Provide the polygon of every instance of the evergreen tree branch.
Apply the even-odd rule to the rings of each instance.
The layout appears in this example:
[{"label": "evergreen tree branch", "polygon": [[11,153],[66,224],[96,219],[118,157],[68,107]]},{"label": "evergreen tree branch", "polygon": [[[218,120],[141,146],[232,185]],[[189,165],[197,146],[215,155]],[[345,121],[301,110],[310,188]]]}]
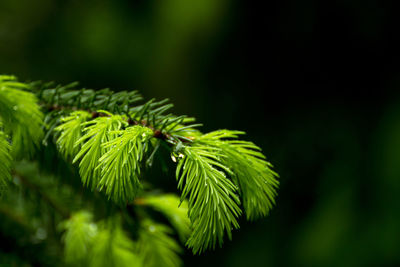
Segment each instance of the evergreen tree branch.
[{"label": "evergreen tree branch", "polygon": [[[82,181],[85,185],[89,186],[93,189],[98,188],[101,175],[101,168],[98,168],[100,158],[110,149],[104,146],[105,143],[112,140],[117,137],[116,131],[120,129],[125,123],[122,116],[116,115],[115,116],[103,117],[98,117],[93,120],[83,123],[82,127],[84,127],[82,137],[75,142],[74,149],[78,146],[82,148],[80,150],[75,156],[73,162],[74,163],[80,160],[79,166],[80,168],[80,173]],[[58,126],[61,131],[63,126]],[[73,154],[73,151],[69,152]]]},{"label": "evergreen tree branch", "polygon": [[16,158],[30,157],[33,155],[35,148],[39,146],[44,134],[42,129],[43,123],[43,115],[37,102],[36,96],[30,92],[28,92],[29,86],[26,84],[18,82],[15,77],[0,75],[0,118],[3,122],[4,132],[11,137],[12,154]]},{"label": "evergreen tree branch", "polygon": [[[150,168],[160,146],[170,149],[172,161],[177,162],[176,175],[178,187],[182,192],[180,200],[172,195],[155,196],[144,193],[132,203],[147,206],[163,214],[169,221],[182,241],[196,254],[222,245],[225,234],[231,239],[233,229],[239,228],[238,220],[242,213],[242,207],[249,221],[267,215],[275,203],[276,191],[279,184],[276,173],[272,170],[272,166],[254,143],[237,139],[244,132],[224,130],[203,134],[197,128],[202,124],[196,124],[194,119],[184,115],[180,116],[169,113],[173,106],[168,100],[140,102],[142,98],[136,91],[116,93],[110,90],[76,89],[77,83],[61,86],[39,83],[24,84],[9,76],[0,76],[0,127],[0,186],[10,179],[11,157],[31,156],[40,143],[46,144],[53,138],[60,153],[67,159],[79,164],[79,173],[83,183],[92,189],[104,192],[107,197],[122,208],[131,203],[142,189],[142,174],[146,166]],[[179,266],[180,248],[170,236],[171,230],[166,226],[154,223],[145,216],[140,218],[139,241],[134,241],[124,232],[119,222],[110,227],[110,222],[99,223],[97,232],[93,234],[93,240],[83,235],[90,233],[89,227],[93,222],[90,214],[84,212],[75,214],[64,224],[67,261],[73,262],[84,257],[71,247],[73,240],[81,242],[76,247],[90,247],[91,258],[85,263],[99,267],[101,255],[112,250],[113,257],[108,263],[124,266],[133,261],[139,266],[156,266],[161,263],[165,266]],[[36,185],[21,177],[21,181],[33,191],[38,192],[46,202],[66,218],[70,213],[57,204]],[[147,243],[153,244],[151,250]]]},{"label": "evergreen tree branch", "polygon": [[12,158],[10,154],[11,147],[10,146],[7,139],[5,134],[2,130],[2,124],[0,120],[0,197],[7,186],[7,182],[11,180],[11,172],[10,174],[11,168]]},{"label": "evergreen tree branch", "polygon": [[99,166],[96,168],[101,168],[101,178],[98,185],[101,191],[104,187],[106,194],[116,202],[122,202],[124,203],[131,202],[141,187],[139,177],[141,170],[141,162],[148,148],[148,142],[152,135],[152,131],[148,128],[137,125],[129,127],[122,131],[114,131],[119,136],[114,139],[109,141],[102,146],[106,149],[110,149],[99,159]]},{"label": "evergreen tree branch", "polygon": [[182,149],[182,154],[178,154],[180,159],[177,166],[176,175],[178,182],[178,188],[182,190],[182,199],[189,198],[189,216],[193,225],[193,230],[192,234],[187,242],[188,247],[193,249],[193,253],[200,253],[209,248],[215,248],[216,244],[222,245],[225,231],[230,239],[232,228],[238,228],[239,226],[237,219],[241,215],[240,202],[237,192],[237,188],[226,175],[232,172],[227,167],[220,163],[219,159],[222,155],[220,149],[214,147],[197,145],[195,142],[192,146],[187,146]]},{"label": "evergreen tree branch", "polygon": [[53,130],[61,132],[60,136],[57,140],[57,144],[59,149],[61,153],[66,158],[74,157],[78,153],[80,149],[79,142],[76,146],[77,141],[81,138],[82,134],[82,130],[83,124],[91,115],[84,111],[74,111],[70,115],[66,117],[62,117],[61,120],[62,124]]},{"label": "evergreen tree branch", "polygon": [[225,130],[219,130],[204,135],[198,138],[198,142],[220,148],[223,155],[221,162],[232,170],[232,179],[236,185],[240,188],[240,192],[243,200],[244,209],[249,220],[253,220],[267,215],[275,203],[276,189],[280,183],[277,180],[278,175],[271,169],[272,165],[265,160],[265,156],[261,153],[261,149],[252,142],[237,140],[238,136],[245,132]]},{"label": "evergreen tree branch", "polygon": [[88,264],[88,254],[91,253],[91,248],[98,231],[97,226],[93,221],[92,214],[86,211],[80,211],[73,214],[69,219],[64,221],[59,225],[59,229],[65,231],[63,235],[62,240],[64,243],[64,255],[66,263],[70,264],[74,266],[84,266]]},{"label": "evergreen tree branch", "polygon": [[136,245],[121,228],[121,226],[115,220],[111,219],[111,221],[105,222],[98,224],[99,229],[97,235],[95,235],[93,242],[92,251],[89,255],[90,259],[89,267],[107,267],[111,266],[126,267],[142,267],[141,257],[136,253]]}]

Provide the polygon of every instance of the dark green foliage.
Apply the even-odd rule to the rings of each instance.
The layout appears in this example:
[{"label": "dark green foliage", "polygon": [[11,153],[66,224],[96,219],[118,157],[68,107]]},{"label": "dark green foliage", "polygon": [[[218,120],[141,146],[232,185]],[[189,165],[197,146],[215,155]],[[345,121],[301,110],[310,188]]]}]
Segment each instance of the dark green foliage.
[{"label": "dark green foliage", "polygon": [[10,170],[11,166],[12,159],[10,154],[10,150],[11,148],[8,142],[5,134],[2,130],[2,124],[0,120],[0,197],[5,189],[8,181],[11,180]]},{"label": "dark green foliage", "polygon": [[106,221],[94,222],[92,214],[87,211],[81,211],[73,215],[61,224],[60,228],[65,231],[63,237],[65,258],[67,263],[73,266],[91,266],[95,267],[108,266],[121,266],[154,267],[161,266],[172,267],[181,266],[181,261],[178,255],[182,250],[179,244],[170,236],[173,232],[170,228],[164,225],[156,223],[149,219],[142,220],[138,229],[138,241],[133,241],[122,228],[119,217],[112,217]]},{"label": "dark green foliage", "polygon": [[5,133],[11,137],[12,155],[17,158],[28,157],[32,156],[35,147],[38,147],[43,136],[43,132],[42,128],[43,124],[43,115],[37,102],[36,96],[24,90],[30,89],[28,85],[23,83],[17,82],[15,77],[11,76],[0,76],[0,118],[3,122],[3,126]]}]

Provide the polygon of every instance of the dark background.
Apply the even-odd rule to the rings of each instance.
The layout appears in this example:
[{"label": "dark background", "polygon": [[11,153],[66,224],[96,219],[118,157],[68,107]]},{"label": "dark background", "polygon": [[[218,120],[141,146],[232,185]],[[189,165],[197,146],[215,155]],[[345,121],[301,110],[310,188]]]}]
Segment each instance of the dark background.
[{"label": "dark background", "polygon": [[0,73],[17,75],[21,80],[41,80],[65,83],[77,80],[86,88],[138,89],[147,98],[170,98],[175,105],[174,113],[194,116],[204,123],[204,131],[224,128],[244,130],[248,133],[247,139],[255,141],[261,147],[280,175],[281,184],[276,206],[268,217],[251,223],[243,221],[240,230],[235,232],[232,241],[225,240],[224,248],[193,257],[188,250],[185,255],[185,266],[392,266],[400,264],[400,96],[399,31],[397,26],[399,9],[394,1],[360,0],[319,1],[315,0],[267,1],[262,5],[254,1],[194,0],[131,1],[127,0],[56,1],[48,0],[0,0]]}]

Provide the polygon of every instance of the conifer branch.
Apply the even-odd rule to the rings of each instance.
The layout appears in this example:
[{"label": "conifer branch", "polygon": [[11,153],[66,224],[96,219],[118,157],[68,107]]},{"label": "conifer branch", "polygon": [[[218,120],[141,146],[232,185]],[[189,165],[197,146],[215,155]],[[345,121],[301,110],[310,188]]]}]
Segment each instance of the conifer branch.
[{"label": "conifer branch", "polygon": [[89,263],[87,255],[91,252],[91,248],[93,245],[94,239],[98,232],[97,225],[93,222],[93,218],[92,214],[86,211],[81,211],[72,215],[70,219],[64,221],[59,225],[59,229],[65,232],[62,239],[64,243],[64,255],[66,262],[72,265],[74,264],[83,266]]},{"label": "conifer branch", "polygon": [[35,149],[39,146],[43,136],[43,131],[42,127],[43,123],[43,115],[37,102],[37,99],[35,95],[25,90],[29,90],[29,86],[23,83],[17,82],[16,78],[12,76],[0,76],[0,118],[3,122],[4,132],[11,137],[11,151],[14,158],[32,157]]},{"label": "conifer branch", "polygon": [[151,129],[137,125],[129,127],[122,131],[110,132],[117,135],[116,138],[105,143],[101,146],[108,150],[99,160],[99,165],[97,168],[101,168],[101,178],[98,184],[100,190],[106,188],[105,193],[116,202],[131,202],[139,190],[141,186],[139,179],[141,168],[140,164],[148,148],[148,142],[152,135]]},{"label": "conifer branch", "polygon": [[[52,140],[65,159],[79,164],[79,174],[84,185],[102,192],[123,210],[129,204],[147,206],[161,213],[166,217],[181,239],[196,254],[222,245],[225,235],[231,238],[233,229],[239,228],[238,221],[243,211],[249,221],[266,215],[274,205],[279,183],[276,174],[258,146],[251,142],[237,139],[244,132],[221,130],[205,134],[198,130],[199,124],[191,117],[169,113],[173,106],[168,99],[158,101],[154,99],[144,102],[138,92],[115,92],[108,90],[76,89],[77,83],[61,86],[37,82],[29,84],[17,82],[14,77],[0,76],[0,120],[3,124],[0,128],[0,185],[9,179],[12,155],[16,158],[32,155],[35,148]],[[93,234],[93,240],[86,236],[90,231],[88,227],[93,224],[91,214],[77,213],[64,225],[67,261],[78,261],[84,257],[69,246],[73,240],[83,242],[76,247],[91,247],[89,265],[99,266],[102,253],[112,252],[112,259],[107,263],[124,265],[135,260],[138,266],[156,266],[162,262],[163,266],[179,266],[180,248],[171,237],[171,229],[166,226],[153,222],[147,215],[140,219],[139,240],[135,241],[125,234],[119,222],[114,231],[107,221],[96,224],[98,231]],[[161,145],[169,149],[173,161],[177,163],[176,172],[177,188],[182,191],[180,199],[172,195],[150,195],[142,190],[142,173],[151,166]],[[160,256],[150,256],[147,243],[154,244],[151,250]]]},{"label": "conifer branch", "polygon": [[[101,168],[98,168],[100,159],[109,149],[103,145],[117,136],[115,131],[119,130],[125,122],[121,116],[117,115],[116,116],[102,117],[98,117],[92,120],[82,124],[83,130],[82,136],[75,141],[74,147],[79,146],[81,147],[80,151],[74,156],[73,163],[80,161],[79,165],[82,182],[93,189],[97,188],[101,175]],[[61,125],[58,129],[62,129]]]},{"label": "conifer branch", "polygon": [[271,169],[272,165],[265,160],[265,156],[261,153],[261,149],[252,142],[237,140],[238,136],[245,132],[225,130],[219,130],[204,135],[198,138],[198,142],[220,148],[222,156],[220,159],[223,164],[232,170],[232,179],[239,188],[243,201],[244,209],[249,220],[253,220],[267,215],[275,203],[276,191],[279,183],[275,178],[279,176]]},{"label": "conifer branch", "polygon": [[200,253],[209,248],[215,248],[216,244],[222,245],[225,231],[230,239],[232,228],[240,228],[237,219],[241,215],[240,202],[237,192],[237,188],[227,176],[231,171],[225,166],[220,163],[220,151],[217,147],[200,146],[195,144],[184,147],[181,154],[178,155],[180,159],[177,167],[176,174],[178,181],[178,188],[182,190],[182,199],[189,198],[189,216],[193,225],[193,232],[186,244],[193,249],[193,253]]},{"label": "conifer branch", "polygon": [[2,124],[0,120],[0,197],[7,186],[7,182],[11,180],[11,172],[10,174],[11,168],[12,158],[10,154],[11,147],[6,137],[6,135],[2,130]]}]

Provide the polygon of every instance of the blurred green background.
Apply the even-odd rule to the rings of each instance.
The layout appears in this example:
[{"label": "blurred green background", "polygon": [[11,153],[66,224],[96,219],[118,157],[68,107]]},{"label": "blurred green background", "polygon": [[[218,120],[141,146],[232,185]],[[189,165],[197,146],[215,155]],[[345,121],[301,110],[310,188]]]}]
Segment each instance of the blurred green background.
[{"label": "blurred green background", "polygon": [[276,207],[267,218],[254,222],[242,222],[240,231],[235,231],[232,242],[226,241],[223,248],[194,257],[187,250],[184,257],[186,266],[397,266],[400,261],[400,82],[398,15],[396,1],[362,0],[317,1],[313,0],[273,0],[263,4],[251,1],[179,0],[148,1],[114,0],[63,1],[49,0],[0,0],[0,73],[17,75],[21,80],[41,80],[65,83],[77,80],[86,88],[138,89],[147,98],[170,98],[175,105],[174,113],[194,116],[205,125],[204,131],[224,128],[245,130],[248,138],[260,145],[282,178]]}]

